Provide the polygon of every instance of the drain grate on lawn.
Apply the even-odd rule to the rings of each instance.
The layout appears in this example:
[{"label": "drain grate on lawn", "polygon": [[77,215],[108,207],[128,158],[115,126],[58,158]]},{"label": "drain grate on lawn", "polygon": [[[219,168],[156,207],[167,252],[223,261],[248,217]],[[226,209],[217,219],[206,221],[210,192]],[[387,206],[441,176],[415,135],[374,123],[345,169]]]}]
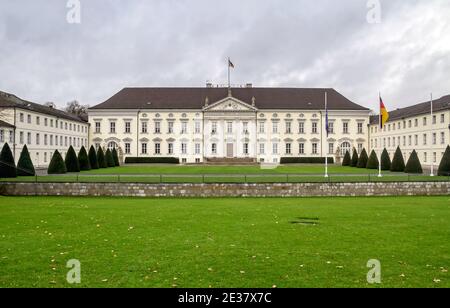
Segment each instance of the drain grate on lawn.
[{"label": "drain grate on lawn", "polygon": [[302,225],[309,226],[314,226],[319,225],[319,218],[318,218],[300,217],[298,217],[297,220],[289,222],[292,224]]}]

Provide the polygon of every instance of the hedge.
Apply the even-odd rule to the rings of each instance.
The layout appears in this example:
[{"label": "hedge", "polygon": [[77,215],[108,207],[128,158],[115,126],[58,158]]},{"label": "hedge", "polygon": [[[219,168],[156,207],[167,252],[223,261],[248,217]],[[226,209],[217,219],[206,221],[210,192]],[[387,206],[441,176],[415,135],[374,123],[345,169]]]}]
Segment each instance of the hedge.
[{"label": "hedge", "polygon": [[405,164],[402,152],[401,151],[400,147],[398,147],[393,158],[390,171],[395,172],[404,172],[405,170]]},{"label": "hedge", "polygon": [[419,159],[416,151],[414,149],[406,165],[405,169],[405,173],[420,174],[424,173]]},{"label": "hedge", "polygon": [[67,173],[66,165],[60,153],[56,150],[53,155],[50,163],[48,169],[48,174],[63,174]]},{"label": "hedge", "polygon": [[368,161],[368,157],[367,153],[365,149],[363,149],[360,156],[358,160],[357,168],[366,168],[367,166]]},{"label": "hedge", "polygon": [[351,158],[349,150],[348,152],[347,150],[343,160],[342,165],[343,166],[351,166]]},{"label": "hedge", "polygon": [[29,152],[26,145],[24,145],[23,149],[20,156],[17,167],[17,175],[20,176],[35,176],[35,169],[31,160]]},{"label": "hedge", "polygon": [[125,164],[179,164],[180,162],[179,158],[169,157],[128,157],[126,158],[125,159]]},{"label": "hedge", "polygon": [[108,167],[114,167],[116,166],[114,160],[112,153],[110,149],[107,149],[105,156],[106,162]]},{"label": "hedge", "polygon": [[392,165],[390,157],[388,151],[385,149],[384,149],[381,156],[381,169],[384,171],[389,171],[391,169],[391,165]]},{"label": "hedge", "polygon": [[441,161],[438,171],[438,175],[441,176],[449,176],[450,174],[450,146],[448,146]]},{"label": "hedge", "polygon": [[74,149],[71,145],[66,155],[65,162],[67,172],[80,172],[80,168],[78,160],[78,158]]},{"label": "hedge", "polygon": [[91,167],[88,155],[84,146],[82,146],[80,150],[78,155],[78,159],[80,171],[86,171],[91,170]]},{"label": "hedge", "polygon": [[353,149],[353,154],[351,162],[351,167],[357,167],[359,159],[358,154],[356,150],[357,149]]},{"label": "hedge", "polygon": [[16,178],[17,176],[17,172],[15,163],[13,155],[9,146],[8,143],[5,143],[0,154],[0,178]]},{"label": "hedge", "polygon": [[120,166],[120,164],[118,154],[116,149],[114,148],[112,152],[113,158],[115,165],[116,166]]},{"label": "hedge", "polygon": [[371,153],[371,154],[367,163],[366,169],[378,169],[379,167],[379,161],[376,153],[373,149]]},{"label": "hedge", "polygon": [[99,166],[96,152],[94,146],[91,146],[89,152],[88,156],[89,158],[89,162],[92,170],[93,169],[99,169]]},{"label": "hedge", "polygon": [[104,152],[103,151],[101,147],[100,146],[97,152],[97,159],[99,168],[108,168],[107,163]]},{"label": "hedge", "polygon": [[[325,164],[325,157],[282,157],[280,161],[281,164]],[[334,158],[328,157],[328,163],[330,164],[334,164]]]}]

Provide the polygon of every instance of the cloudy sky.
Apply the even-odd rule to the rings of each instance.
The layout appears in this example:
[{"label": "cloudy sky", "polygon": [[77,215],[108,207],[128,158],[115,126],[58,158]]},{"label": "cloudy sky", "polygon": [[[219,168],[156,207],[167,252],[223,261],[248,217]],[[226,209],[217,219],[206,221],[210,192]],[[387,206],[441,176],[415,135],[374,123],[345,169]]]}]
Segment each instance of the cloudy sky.
[{"label": "cloudy sky", "polygon": [[387,105],[392,109],[428,100],[432,91],[437,98],[450,93],[450,0],[381,0],[381,23],[368,23],[376,17],[368,6],[373,0],[129,0],[81,0],[81,24],[67,23],[67,0],[0,0],[0,89],[37,102],[53,101],[62,107],[68,101],[76,99],[92,106],[105,100],[126,86],[204,86],[207,80],[216,83],[227,83],[227,59],[229,55],[236,66],[231,79],[235,84],[251,82],[256,86],[311,87],[333,87],[352,100],[367,107],[376,108],[379,89]]}]

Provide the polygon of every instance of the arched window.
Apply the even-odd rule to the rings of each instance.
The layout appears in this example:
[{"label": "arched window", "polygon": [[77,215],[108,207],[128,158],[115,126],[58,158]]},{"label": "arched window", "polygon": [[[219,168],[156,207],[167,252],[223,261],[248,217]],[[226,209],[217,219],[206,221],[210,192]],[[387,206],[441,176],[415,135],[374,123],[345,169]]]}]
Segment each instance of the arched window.
[{"label": "arched window", "polygon": [[117,149],[118,147],[117,143],[113,142],[109,142],[108,144],[108,148],[111,152],[113,149]]},{"label": "arched window", "polygon": [[352,154],[351,151],[351,144],[348,142],[343,142],[341,145],[341,156],[345,156],[345,155],[348,151],[351,155]]}]

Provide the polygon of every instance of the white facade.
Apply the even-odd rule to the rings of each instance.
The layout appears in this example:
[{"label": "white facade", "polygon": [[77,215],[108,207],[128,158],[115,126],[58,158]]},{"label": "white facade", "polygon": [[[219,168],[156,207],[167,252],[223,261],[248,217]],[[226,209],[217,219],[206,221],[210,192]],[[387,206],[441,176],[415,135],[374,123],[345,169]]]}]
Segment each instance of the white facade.
[{"label": "white facade", "polygon": [[89,143],[88,138],[88,123],[81,121],[72,120],[21,108],[7,107],[0,107],[0,120],[1,120],[15,127],[0,127],[0,148],[3,147],[4,143],[8,143],[13,153],[16,163],[17,163],[24,145],[27,145],[33,163],[36,168],[47,167],[55,150],[58,150],[64,158],[68,148],[72,145],[77,153],[83,146],[87,147]]},{"label": "white facade", "polygon": [[369,110],[349,110],[343,111],[329,110],[329,120],[332,130],[327,139],[325,129],[325,110],[260,110],[233,97],[229,97],[210,104],[205,104],[204,108],[196,110],[144,109],[137,110],[123,109],[89,109],[90,142],[98,147],[118,147],[121,158],[130,157],[176,157],[183,163],[204,163],[207,159],[222,158],[249,159],[259,162],[279,163],[282,157],[323,157],[327,156],[340,158],[342,153],[355,147],[360,151],[368,147],[367,130],[369,123]]}]

